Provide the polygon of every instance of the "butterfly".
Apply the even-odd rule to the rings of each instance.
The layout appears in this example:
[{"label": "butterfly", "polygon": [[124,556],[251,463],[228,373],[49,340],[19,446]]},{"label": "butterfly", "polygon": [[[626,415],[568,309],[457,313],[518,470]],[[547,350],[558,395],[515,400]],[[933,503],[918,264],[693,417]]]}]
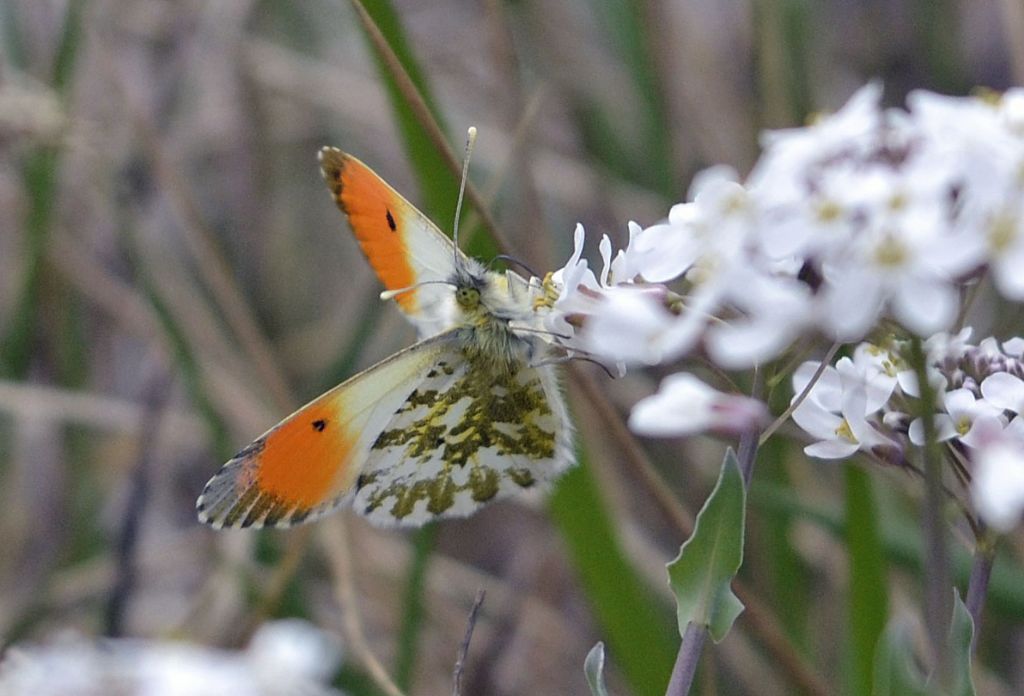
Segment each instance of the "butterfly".
[{"label": "butterfly", "polygon": [[559,383],[555,359],[543,331],[530,330],[538,306],[536,278],[528,281],[512,271],[495,272],[465,254],[426,217],[359,159],[327,146],[319,152],[321,172],[339,209],[346,215],[357,242],[386,290],[420,334],[420,341],[352,377],[296,411],[235,455],[209,481],[196,503],[199,520],[216,528],[291,526],[315,519],[347,503],[378,525],[418,526],[432,520],[469,515],[486,503],[548,483],[574,462],[571,424]]}]

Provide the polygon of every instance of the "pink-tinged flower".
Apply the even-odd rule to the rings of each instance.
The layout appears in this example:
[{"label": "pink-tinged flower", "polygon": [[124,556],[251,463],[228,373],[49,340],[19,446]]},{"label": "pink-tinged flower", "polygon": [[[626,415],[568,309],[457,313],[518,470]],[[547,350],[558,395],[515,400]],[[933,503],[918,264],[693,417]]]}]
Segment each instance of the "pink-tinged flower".
[{"label": "pink-tinged flower", "polygon": [[679,373],[667,377],[662,383],[657,393],[642,400],[634,406],[629,419],[630,428],[641,435],[656,436],[685,436],[707,431],[734,434],[738,434],[759,426],[764,422],[768,414],[765,404],[745,396],[726,394],[712,388],[691,374]]}]

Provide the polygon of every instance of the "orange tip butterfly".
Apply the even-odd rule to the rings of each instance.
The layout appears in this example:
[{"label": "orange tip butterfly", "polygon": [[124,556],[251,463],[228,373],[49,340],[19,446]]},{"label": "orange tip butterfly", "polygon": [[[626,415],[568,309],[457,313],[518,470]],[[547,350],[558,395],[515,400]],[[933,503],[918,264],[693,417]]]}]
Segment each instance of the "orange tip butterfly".
[{"label": "orange tip butterfly", "polygon": [[299,409],[239,452],[213,476],[196,502],[199,520],[216,528],[286,527],[309,521],[348,503],[377,524],[418,526],[436,519],[467,516],[492,500],[544,485],[573,463],[571,424],[558,381],[552,347],[536,327],[539,285],[510,271],[494,272],[467,256],[427,218],[360,160],[327,146],[319,154],[322,175],[374,271],[402,312],[417,328],[423,340],[356,375]]}]

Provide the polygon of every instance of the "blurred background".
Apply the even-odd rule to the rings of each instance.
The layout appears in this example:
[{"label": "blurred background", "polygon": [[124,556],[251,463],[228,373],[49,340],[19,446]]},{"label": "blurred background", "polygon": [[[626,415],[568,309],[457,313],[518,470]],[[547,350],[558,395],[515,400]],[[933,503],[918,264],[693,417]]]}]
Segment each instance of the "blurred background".
[{"label": "blurred background", "polygon": [[[45,642],[61,634],[146,637],[238,648],[269,618],[299,617],[340,636],[348,655],[333,682],[351,694],[380,694],[359,651],[370,651],[409,694],[450,693],[454,662],[476,591],[487,591],[465,669],[466,694],[582,694],[584,655],[598,639],[608,647],[610,689],[617,694],[662,694],[679,641],[664,569],[712,485],[727,442],[708,439],[638,442],[623,434],[620,416],[658,384],[656,372],[612,381],[595,367],[569,385],[583,461],[548,498],[492,505],[475,516],[410,533],[375,529],[350,513],[301,530],[217,533],[195,522],[194,499],[221,463],[296,406],[416,339],[380,290],[320,179],[315,152],[330,144],[357,155],[449,231],[457,183],[375,53],[355,9],[346,1],[0,0],[0,638],[3,646]],[[1003,90],[1024,80],[1024,6],[1017,0],[786,0],[374,2],[366,6],[459,152],[469,124],[480,129],[471,173],[517,257],[542,274],[565,264],[576,221],[585,224],[593,257],[601,233],[623,246],[629,219],[649,226],[682,199],[695,172],[719,162],[745,173],[757,158],[760,130],[802,124],[817,111],[835,109],[864,81],[880,78],[893,105],[915,88],[966,95],[978,86]],[[867,693],[874,638],[891,617],[919,630],[918,484],[900,473],[809,463],[796,443],[782,440],[761,451],[750,502],[743,581],[748,609],[724,643],[706,648],[695,691],[707,694]],[[976,674],[980,694],[1024,691],[1024,595],[1018,534],[996,566]],[[469,247],[484,258],[496,252],[483,233]],[[958,545],[959,579],[970,560]],[[783,379],[772,401],[787,403]]]}]

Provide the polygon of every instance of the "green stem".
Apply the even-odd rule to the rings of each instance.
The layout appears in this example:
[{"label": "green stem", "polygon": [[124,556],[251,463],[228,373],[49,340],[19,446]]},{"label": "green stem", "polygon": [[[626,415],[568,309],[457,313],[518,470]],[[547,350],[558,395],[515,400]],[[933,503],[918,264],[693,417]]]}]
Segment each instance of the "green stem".
[{"label": "green stem", "polygon": [[925,478],[925,493],[923,519],[925,546],[925,620],[938,686],[948,694],[951,683],[951,663],[946,639],[953,608],[945,521],[943,512],[945,500],[942,484],[942,457],[938,445],[934,416],[937,400],[934,388],[928,379],[927,358],[922,342],[917,336],[910,340],[910,360],[917,377],[920,396],[920,414],[924,428],[925,444],[921,451]]}]

